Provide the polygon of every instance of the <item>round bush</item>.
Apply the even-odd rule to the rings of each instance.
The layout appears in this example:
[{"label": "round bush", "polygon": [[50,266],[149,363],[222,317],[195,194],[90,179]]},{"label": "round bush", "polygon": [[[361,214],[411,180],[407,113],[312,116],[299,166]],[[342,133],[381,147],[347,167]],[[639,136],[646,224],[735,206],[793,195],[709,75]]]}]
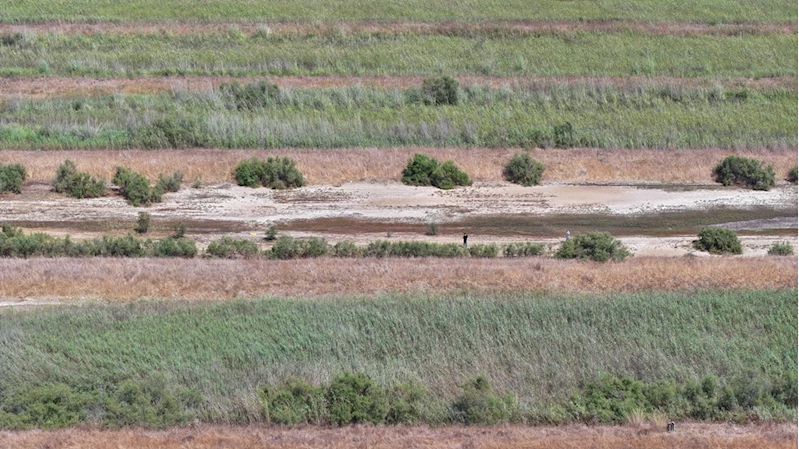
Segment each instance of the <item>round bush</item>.
[{"label": "round bush", "polygon": [[715,180],[726,186],[733,185],[742,185],[757,190],[768,190],[775,185],[775,174],[773,168],[769,165],[764,168],[762,162],[756,159],[734,156],[728,156],[714,168],[713,173]]},{"label": "round bush", "polygon": [[587,234],[577,235],[573,238],[564,242],[556,252],[555,257],[562,259],[572,259],[572,258],[592,260],[598,262],[605,262],[609,260],[621,261],[630,255],[630,252],[622,245],[620,241],[612,237],[612,235],[606,232],[591,232]]},{"label": "round bush", "polygon": [[529,154],[526,153],[522,154],[517,154],[513,156],[506,166],[503,172],[503,176],[505,180],[528,187],[540,184],[542,174],[545,169],[544,165],[534,159]]},{"label": "round bush", "polygon": [[699,238],[693,242],[694,248],[701,251],[706,251],[712,254],[742,254],[742,247],[737,235],[734,231],[726,228],[710,227],[706,227],[701,230],[698,235]]}]

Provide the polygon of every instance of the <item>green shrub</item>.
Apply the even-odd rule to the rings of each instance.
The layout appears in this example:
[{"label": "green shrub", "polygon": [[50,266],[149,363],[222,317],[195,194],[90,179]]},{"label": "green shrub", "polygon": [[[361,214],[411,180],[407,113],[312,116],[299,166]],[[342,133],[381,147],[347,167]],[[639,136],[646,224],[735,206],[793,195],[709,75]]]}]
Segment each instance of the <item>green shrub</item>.
[{"label": "green shrub", "polygon": [[151,217],[149,213],[143,212],[139,212],[136,226],[134,229],[135,232],[139,234],[146,234],[149,229],[151,221]]},{"label": "green shrub", "polygon": [[259,253],[259,248],[257,244],[248,240],[242,239],[235,239],[227,236],[211,242],[206,249],[205,254],[208,257],[235,259],[240,258],[247,259],[257,257]]},{"label": "green shrub", "polygon": [[119,428],[125,426],[139,426],[159,429],[189,423],[195,416],[191,411],[203,398],[196,392],[191,390],[183,391],[179,394],[175,394],[167,390],[166,383],[163,379],[149,379],[138,382],[129,380],[121,382],[115,392],[105,398],[104,405],[106,413],[103,422],[104,427],[111,428]]},{"label": "green shrub", "polygon": [[427,186],[431,185],[443,189],[450,189],[456,186],[465,186],[472,185],[472,182],[466,173],[461,170],[450,160],[440,165],[437,160],[420,153],[416,153],[403,171],[402,182],[407,185],[420,186]]},{"label": "green shrub", "polygon": [[85,420],[87,406],[94,401],[93,395],[74,391],[71,387],[63,384],[40,385],[42,386],[22,385],[9,392],[0,391],[0,409],[0,428],[24,429],[33,427],[47,429],[66,427],[78,424]]},{"label": "green shrub", "polygon": [[364,251],[351,240],[346,240],[341,242],[336,243],[333,248],[333,254],[337,257],[359,257],[363,255]]},{"label": "green shrub", "polygon": [[178,192],[181,186],[183,178],[183,173],[180,171],[176,171],[171,175],[167,176],[159,173],[158,178],[158,182],[155,188],[165,193],[168,192]]},{"label": "green shrub", "polygon": [[425,104],[430,105],[458,105],[458,96],[459,84],[453,79],[446,76],[435,78],[428,78],[423,81],[422,92]]},{"label": "green shrub", "polygon": [[734,231],[726,228],[712,227],[705,227],[698,234],[698,240],[693,241],[693,247],[698,250],[702,251],[706,251],[712,254],[742,254],[742,247],[737,235]]},{"label": "green shrub", "polygon": [[580,143],[575,136],[574,129],[570,121],[562,124],[553,126],[554,145],[559,148],[568,148],[576,146]]},{"label": "green shrub", "polygon": [[605,262],[609,260],[618,261],[622,261],[631,254],[617,239],[613,238],[611,234],[604,232],[590,232],[590,233],[578,235],[562,243],[556,252],[555,257],[561,259],[586,259],[598,262]]},{"label": "green shrub", "polygon": [[192,258],[197,255],[197,250],[195,241],[188,238],[166,238],[153,243],[152,248],[152,257],[171,257]]},{"label": "green shrub", "polygon": [[274,189],[283,189],[301,187],[305,185],[305,181],[303,175],[296,167],[295,161],[289,157],[277,158],[269,157],[266,161],[255,158],[248,160],[241,161],[234,170],[233,174],[238,184],[242,186],[255,187],[262,186]]},{"label": "green shrub", "polygon": [[790,256],[794,255],[794,251],[793,247],[790,242],[776,242],[772,245],[768,251],[768,255],[786,256]]},{"label": "green shrub", "polygon": [[72,160],[68,159],[60,165],[57,171],[53,186],[54,191],[58,193],[64,193],[72,197],[80,199],[87,198],[94,198],[102,196],[105,191],[105,181],[91,177],[88,173],[77,172],[76,164]]},{"label": "green shrub", "polygon": [[503,251],[503,255],[506,257],[526,257],[539,256],[543,254],[546,248],[544,244],[541,243],[526,242],[522,243],[511,243],[504,246]]},{"label": "green shrub", "polygon": [[24,167],[19,164],[12,164],[6,165],[0,164],[0,193],[5,192],[21,193],[21,188],[23,181],[27,178],[27,173]]},{"label": "green shrub", "polygon": [[392,242],[383,240],[379,240],[370,243],[364,251],[364,255],[368,257],[460,257],[468,255],[468,250],[461,245],[455,244],[441,244],[428,242],[410,241],[400,241]]},{"label": "green shrub", "polygon": [[272,241],[276,240],[278,232],[278,227],[274,225],[270,225],[265,232],[265,235],[264,240],[268,241]]},{"label": "green shrub", "polygon": [[219,91],[225,95],[228,101],[229,107],[241,111],[250,111],[264,107],[276,101],[279,95],[280,91],[277,85],[262,81],[241,85],[234,81],[231,83],[224,83],[219,86]]},{"label": "green shrub", "polygon": [[430,181],[432,185],[441,189],[446,190],[452,189],[456,186],[471,186],[472,182],[468,175],[459,168],[451,161],[447,161],[438,166],[430,175]]},{"label": "green shrub", "polygon": [[181,222],[179,222],[175,225],[174,230],[172,237],[178,239],[183,238],[186,232],[187,228],[185,224]]},{"label": "green shrub", "polygon": [[336,424],[340,425],[362,423],[369,423],[378,424],[384,422],[389,408],[386,393],[369,378],[361,374],[345,373],[334,378],[329,387],[326,395],[331,421]]},{"label": "green shrub", "polygon": [[459,423],[493,425],[498,423],[518,420],[520,416],[520,409],[519,405],[513,396],[509,394],[502,396],[497,396],[486,377],[479,376],[463,385],[463,393],[454,402],[452,406],[452,420]]},{"label": "green shrub", "polygon": [[576,419],[588,423],[623,423],[629,414],[634,411],[652,412],[652,408],[646,396],[644,383],[628,377],[620,379],[607,375],[594,382],[589,382],[580,394],[573,395],[567,409]]},{"label": "green shrub", "polygon": [[390,424],[416,424],[422,421],[423,417],[423,402],[428,393],[424,387],[415,383],[400,383],[394,385],[388,392],[388,402],[389,406],[385,421]]},{"label": "green shrub", "polygon": [[142,174],[136,172],[132,172],[129,168],[118,166],[111,183],[118,185],[120,194],[134,207],[145,206],[149,206],[153,203],[162,201],[163,189],[160,185],[152,189],[149,182]]},{"label": "green shrub", "polygon": [[138,128],[135,132],[134,141],[144,148],[149,149],[172,148],[179,149],[203,147],[209,147],[212,140],[209,134],[206,124],[194,118],[186,118],[165,117],[154,120],[151,124]]},{"label": "green shrub", "polygon": [[317,237],[305,239],[295,239],[289,236],[280,236],[270,250],[268,254],[271,258],[285,260],[297,258],[307,258],[324,256],[331,253],[332,249],[325,239]]},{"label": "green shrub", "polygon": [[427,224],[427,229],[424,235],[433,236],[439,235],[439,232],[440,224],[436,222],[431,222]]},{"label": "green shrub", "polygon": [[796,184],[798,179],[798,167],[796,166],[791,169],[790,170],[786,179],[789,182]]},{"label": "green shrub", "polygon": [[494,244],[476,244],[468,247],[468,252],[471,257],[494,258],[498,256],[499,252],[499,247]]},{"label": "green shrub", "polygon": [[715,180],[726,186],[734,184],[749,187],[755,190],[768,190],[775,185],[775,174],[773,169],[770,165],[763,168],[763,163],[757,159],[734,156],[728,156],[714,168],[713,173]]},{"label": "green shrub", "polygon": [[282,386],[276,387],[265,386],[259,394],[261,400],[263,413],[267,424],[274,424],[294,425],[304,423],[322,424],[328,418],[324,388],[312,385],[301,379],[293,378],[287,380]]},{"label": "green shrub", "polygon": [[528,187],[540,184],[542,174],[545,169],[544,165],[534,159],[527,153],[514,155],[505,167],[503,172],[503,176],[505,180]]}]

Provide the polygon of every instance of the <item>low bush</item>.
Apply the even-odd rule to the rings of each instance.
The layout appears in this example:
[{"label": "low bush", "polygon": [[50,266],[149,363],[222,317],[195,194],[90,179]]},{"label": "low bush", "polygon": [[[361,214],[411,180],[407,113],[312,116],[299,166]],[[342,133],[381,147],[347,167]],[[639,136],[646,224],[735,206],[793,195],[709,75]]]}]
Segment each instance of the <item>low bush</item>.
[{"label": "low bush", "polygon": [[495,393],[488,380],[484,376],[479,376],[463,385],[463,393],[454,402],[452,406],[452,420],[459,423],[470,424],[494,425],[502,422],[517,421],[521,420],[522,415],[520,406],[511,394],[500,396]]},{"label": "low bush", "polygon": [[134,133],[134,143],[143,148],[150,149],[172,148],[177,149],[210,147],[212,140],[206,123],[194,118],[163,117],[155,120],[148,125],[137,128]]},{"label": "low bush", "polygon": [[499,246],[492,244],[476,244],[468,247],[468,252],[471,257],[490,258],[496,258],[499,254]]},{"label": "low bush", "polygon": [[73,426],[82,422],[86,419],[88,405],[95,401],[91,394],[77,392],[67,385],[56,383],[47,385],[22,385],[12,390],[0,395],[0,428],[22,429],[33,428],[49,429]]},{"label": "low bush", "polygon": [[305,423],[322,424],[329,420],[324,387],[311,385],[304,380],[296,378],[286,380],[283,385],[277,387],[267,386],[263,387],[259,395],[262,405],[262,410],[267,424],[273,424],[293,425]]},{"label": "low bush", "polygon": [[764,168],[762,162],[756,159],[736,156],[728,156],[714,168],[713,173],[715,180],[726,186],[733,185],[742,185],[757,190],[768,190],[775,185],[775,174],[773,168],[769,165]]},{"label": "low bush", "polygon": [[542,174],[545,169],[544,165],[534,159],[527,153],[514,155],[505,167],[503,171],[503,176],[505,180],[528,187],[540,184]]},{"label": "low bush", "polygon": [[418,186],[428,186],[432,185],[441,189],[451,189],[457,186],[471,186],[472,182],[468,175],[456,166],[452,161],[448,161],[441,164],[435,159],[427,156],[423,154],[417,153],[408,163],[402,174],[402,182],[407,185]]},{"label": "low bush", "polygon": [[183,179],[183,174],[181,171],[177,171],[168,176],[163,174],[158,174],[158,181],[155,188],[165,193],[170,192],[178,192],[181,186]]},{"label": "low bush", "polygon": [[592,260],[598,262],[605,262],[609,260],[618,261],[623,261],[626,257],[630,256],[630,252],[616,239],[611,234],[604,232],[591,232],[586,234],[581,234],[563,242],[556,252],[555,257],[561,259],[581,259]]},{"label": "low bush", "polygon": [[4,192],[21,193],[21,188],[23,181],[27,178],[27,173],[24,167],[19,164],[12,164],[6,165],[0,164],[0,193]]},{"label": "low bush", "polygon": [[468,255],[468,250],[461,245],[455,244],[443,244],[427,242],[411,241],[400,241],[394,242],[382,240],[378,240],[370,243],[364,251],[364,255],[368,257],[443,257],[447,258],[454,257],[462,257]]},{"label": "low bush", "polygon": [[296,167],[295,161],[289,157],[277,158],[269,157],[266,161],[257,158],[241,161],[234,170],[234,176],[239,186],[258,187],[259,185],[274,189],[285,189],[305,186],[305,181],[303,175]]},{"label": "low bush", "polygon": [[698,240],[693,241],[693,247],[698,250],[708,252],[712,254],[739,254],[743,253],[741,244],[736,233],[732,230],[726,228],[712,227],[705,227],[698,233]]},{"label": "low bush", "polygon": [[105,181],[95,178],[84,172],[78,172],[74,161],[67,159],[64,163],[60,165],[57,171],[53,186],[54,191],[58,193],[64,193],[72,197],[81,199],[86,198],[96,198],[104,195],[105,191]]},{"label": "low bush", "polygon": [[423,98],[426,105],[458,105],[458,97],[459,85],[457,81],[446,76],[435,78],[428,78],[423,81],[422,90]]},{"label": "low bush", "polygon": [[339,425],[363,423],[369,423],[378,424],[384,421],[388,412],[389,406],[386,393],[369,378],[361,374],[345,373],[334,378],[329,387],[326,395],[331,421]]},{"label": "low bush", "polygon": [[547,246],[541,243],[525,242],[523,243],[511,243],[504,246],[503,251],[503,255],[506,257],[530,257],[543,255]]},{"label": "low bush", "polygon": [[259,256],[259,248],[257,244],[251,241],[243,239],[235,239],[231,237],[224,237],[214,241],[209,244],[205,251],[205,256],[208,257],[234,259],[249,259]]},{"label": "low bush", "polygon": [[786,256],[790,256],[794,255],[794,251],[793,247],[791,243],[786,241],[787,242],[776,242],[772,244],[767,253],[769,255]]},{"label": "low bush", "polygon": [[198,251],[194,240],[187,238],[176,238],[172,237],[152,242],[151,252],[149,252],[152,257],[171,257],[192,258],[196,256]]},{"label": "low bush", "polygon": [[118,428],[126,426],[139,426],[158,429],[189,423],[195,416],[191,409],[197,407],[202,400],[200,394],[192,390],[184,390],[178,394],[168,391],[165,381],[161,379],[148,379],[143,381],[135,381],[129,380],[121,382],[114,393],[106,397],[104,401],[105,415],[103,422],[104,427],[111,428]]},{"label": "low bush", "polygon": [[120,194],[134,207],[145,206],[150,206],[153,202],[162,202],[162,197],[164,192],[160,186],[152,188],[148,180],[142,174],[132,171],[126,167],[120,167],[118,166],[111,183],[118,185]]},{"label": "low bush", "polygon": [[786,179],[789,182],[796,184],[798,179],[798,172],[799,168],[796,166],[791,169],[790,170]]},{"label": "low bush", "polygon": [[270,258],[285,260],[299,258],[308,258],[324,256],[330,254],[333,250],[324,238],[315,237],[304,239],[295,239],[292,237],[283,235],[277,238],[274,244],[267,254]]},{"label": "low bush", "polygon": [[333,255],[337,257],[359,257],[363,256],[364,251],[361,247],[357,246],[354,242],[349,240],[347,240],[340,242],[336,243],[333,248]]},{"label": "low bush", "polygon": [[139,234],[146,234],[149,229],[151,221],[151,217],[149,213],[143,212],[139,212],[136,225],[134,231]]},{"label": "low bush", "polygon": [[243,85],[234,81],[231,83],[224,83],[220,85],[218,89],[225,97],[230,108],[242,111],[250,111],[264,107],[275,102],[279,95],[280,91],[278,86],[264,81],[260,81]]},{"label": "low bush", "polygon": [[416,424],[421,422],[425,417],[425,413],[423,409],[425,400],[428,394],[427,390],[421,385],[414,383],[400,383],[394,385],[388,392],[388,400],[389,406],[385,421],[390,424]]}]

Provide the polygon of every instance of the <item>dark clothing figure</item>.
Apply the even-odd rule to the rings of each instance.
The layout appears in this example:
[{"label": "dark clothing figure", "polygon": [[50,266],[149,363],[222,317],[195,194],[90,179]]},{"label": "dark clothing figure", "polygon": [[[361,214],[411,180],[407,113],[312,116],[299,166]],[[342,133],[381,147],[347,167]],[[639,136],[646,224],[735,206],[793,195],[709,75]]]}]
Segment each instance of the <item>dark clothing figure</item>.
[{"label": "dark clothing figure", "polygon": [[464,234],[463,237],[463,246],[466,247],[467,247],[467,243],[468,235]]}]

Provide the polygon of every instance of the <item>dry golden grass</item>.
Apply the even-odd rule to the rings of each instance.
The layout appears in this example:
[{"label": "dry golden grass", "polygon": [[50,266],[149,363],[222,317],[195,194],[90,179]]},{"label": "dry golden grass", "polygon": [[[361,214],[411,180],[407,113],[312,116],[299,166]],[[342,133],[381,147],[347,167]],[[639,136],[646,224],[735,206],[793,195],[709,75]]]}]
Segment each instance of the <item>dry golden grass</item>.
[{"label": "dry golden grass", "polygon": [[90,429],[72,429],[49,431],[0,432],[0,449],[50,448],[55,449],[90,448],[142,449],[215,448],[369,448],[378,449],[401,448],[491,448],[562,449],[571,448],[616,449],[638,448],[659,449],[718,449],[794,449],[797,445],[796,423],[736,426],[721,424],[678,423],[674,432],[667,433],[660,429],[643,429],[635,427],[587,426],[543,427],[508,426],[482,427],[383,427],[357,426],[341,428],[301,428],[201,426],[192,428],[177,428],[164,431],[147,431],[136,429],[109,431]]},{"label": "dry golden grass", "polygon": [[54,300],[87,298],[121,301],[143,298],[225,299],[267,296],[323,297],[372,295],[387,293],[546,291],[557,293],[601,293],[664,290],[693,291],[699,289],[772,289],[797,287],[797,258],[768,256],[756,258],[634,258],[624,263],[601,264],[540,258],[512,259],[339,259],[329,258],[283,261],[256,260],[65,259],[0,259],[0,298],[13,299]]},{"label": "dry golden grass", "polygon": [[[114,93],[133,94],[155,93],[174,90],[209,90],[222,83],[234,81],[244,84],[264,77],[215,77],[199,76],[186,78],[166,77],[123,78],[80,78],[58,77],[34,78],[24,77],[0,78],[0,98],[24,98],[43,99],[57,97],[84,97],[88,95],[109,95]],[[519,85],[542,89],[552,86],[606,85],[621,88],[658,85],[675,86],[686,88],[711,88],[719,84],[728,89],[741,88],[761,89],[778,88],[796,90],[798,77],[792,76],[754,79],[744,78],[734,78],[723,80],[695,78],[653,77],[632,76],[628,77],[596,77],[574,76],[550,77],[497,77],[457,76],[457,80],[463,85],[490,86],[496,88],[506,85]],[[421,86],[424,77],[418,76],[281,76],[268,79],[283,88],[331,88],[357,85],[381,88],[404,89]]]},{"label": "dry golden grass", "polygon": [[[157,174],[183,170],[187,183],[199,178],[204,183],[232,182],[232,170],[240,160],[255,156],[260,157],[289,155],[294,158],[310,184],[337,185],[347,182],[370,180],[399,180],[403,169],[414,153],[422,152],[442,160],[453,160],[477,181],[499,181],[505,164],[519,149],[479,149],[403,147],[399,148],[247,150],[114,150],[38,152],[26,151],[0,151],[0,163],[22,163],[28,171],[30,182],[51,182],[58,166],[67,158],[74,159],[80,170],[109,179],[113,176],[115,165],[125,165],[155,181]],[[535,149],[530,154],[547,166],[542,182],[585,182],[710,183],[712,168],[725,157],[731,154],[757,158],[774,167],[779,178],[786,176],[789,169],[796,165],[797,151],[748,150],[735,152],[721,149],[691,150],[596,149],[577,148],[573,149]]]}]

